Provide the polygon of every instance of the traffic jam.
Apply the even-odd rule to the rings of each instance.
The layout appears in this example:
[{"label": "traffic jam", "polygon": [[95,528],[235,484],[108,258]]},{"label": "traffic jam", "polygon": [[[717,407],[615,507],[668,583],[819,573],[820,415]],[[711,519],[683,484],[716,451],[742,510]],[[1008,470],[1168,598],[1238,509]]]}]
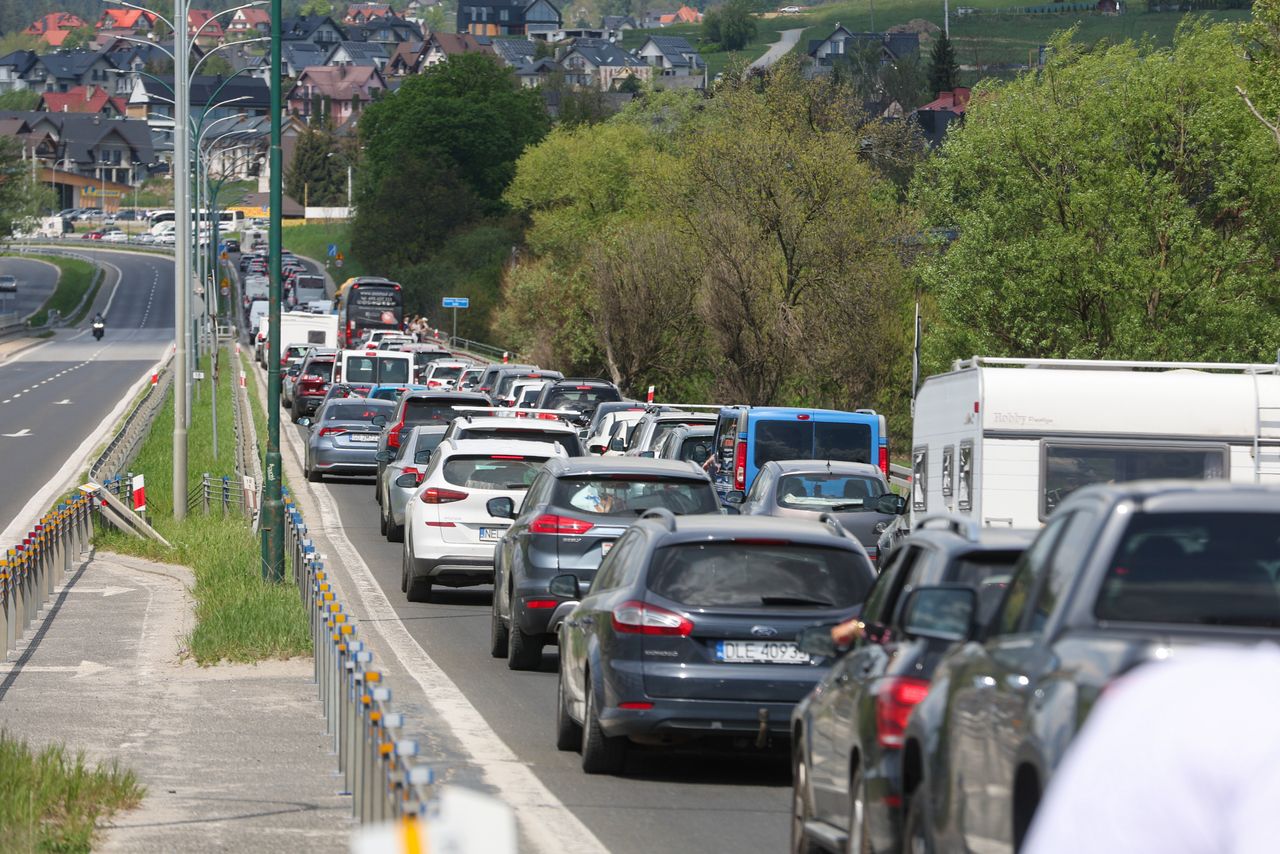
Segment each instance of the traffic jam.
[{"label": "traffic jam", "polygon": [[[662,751],[777,752],[791,761],[791,851],[926,852],[1061,850],[1035,820],[1071,788],[1052,784],[1081,734],[1088,741],[1095,704],[1119,707],[1142,674],[1203,650],[1243,649],[1280,638],[1280,493],[1266,486],[1280,476],[1280,380],[1275,365],[1047,360],[973,357],[919,383],[909,436],[890,436],[885,416],[873,411],[632,399],[613,383],[508,360],[491,362],[449,350],[446,339],[406,331],[401,286],[384,278],[349,278],[329,300],[305,277],[281,317],[281,402],[305,438],[305,478],[369,483],[382,537],[400,547],[400,590],[407,603],[426,603],[457,588],[491,589],[486,654],[513,671],[537,671],[546,652],[555,656],[554,747],[579,754],[583,774],[625,776],[634,755]],[[252,321],[257,342],[265,342],[262,311]]]}]

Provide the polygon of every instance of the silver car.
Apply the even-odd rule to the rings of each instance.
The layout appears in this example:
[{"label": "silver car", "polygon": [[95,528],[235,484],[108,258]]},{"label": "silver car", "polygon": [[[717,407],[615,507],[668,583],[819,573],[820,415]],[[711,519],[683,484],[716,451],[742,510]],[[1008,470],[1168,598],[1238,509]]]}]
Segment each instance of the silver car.
[{"label": "silver car", "polygon": [[385,464],[379,483],[380,531],[391,542],[403,542],[406,504],[415,496],[426,472],[432,451],[439,445],[447,428],[444,424],[415,426],[397,449],[378,451],[379,461]]},{"label": "silver car", "polygon": [[297,423],[309,429],[304,467],[308,481],[320,482],[325,474],[362,475],[373,476],[377,470],[378,439],[382,429],[371,422],[377,416],[390,414],[394,407],[390,402],[361,398],[334,398],[325,403],[313,418],[303,417]]},{"label": "silver car", "polygon": [[[874,562],[878,559],[877,543],[880,536],[905,508],[905,501],[892,494],[879,468],[871,464],[812,460],[770,461],[761,467],[750,491],[740,503],[740,512],[744,515],[785,516],[815,519],[823,513],[832,514],[863,546]],[[730,504],[733,497],[741,497],[741,493],[730,493]]]}]

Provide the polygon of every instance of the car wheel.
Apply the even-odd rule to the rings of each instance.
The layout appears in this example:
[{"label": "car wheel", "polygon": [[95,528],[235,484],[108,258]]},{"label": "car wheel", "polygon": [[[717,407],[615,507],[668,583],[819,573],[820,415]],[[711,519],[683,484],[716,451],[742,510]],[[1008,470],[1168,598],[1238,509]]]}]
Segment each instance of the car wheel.
[{"label": "car wheel", "polygon": [[624,737],[607,737],[600,727],[595,695],[589,676],[586,683],[586,708],[581,738],[582,768],[586,774],[620,774],[624,768],[628,744]]},{"label": "car wheel", "polygon": [[556,746],[559,751],[570,751],[575,749],[582,743],[582,734],[580,725],[573,721],[568,712],[564,686],[565,677],[562,670],[558,679],[557,696],[556,735]]},{"label": "car wheel", "polygon": [[306,467],[305,472],[307,481],[313,483],[319,483],[323,481],[323,475],[319,472]]},{"label": "car wheel", "polygon": [[490,652],[493,658],[503,658],[508,656],[509,635],[508,630],[500,615],[498,603],[499,593],[495,588],[492,600],[491,611],[491,641]]},{"label": "car wheel", "polygon": [[431,597],[432,585],[429,579],[417,577],[414,571],[411,543],[407,542],[403,551],[405,564],[406,584],[405,592],[409,602],[418,603],[430,602]]},{"label": "car wheel", "polygon": [[[380,506],[379,515],[379,526],[380,534],[386,536],[388,532],[388,523],[386,511],[386,506]],[[381,505],[380,500],[379,503]]]},{"label": "car wheel", "polygon": [[383,506],[383,499],[381,486],[383,470],[379,468],[375,482],[375,499],[379,506]]},{"label": "car wheel", "polygon": [[290,418],[292,423],[297,424],[300,417],[302,417],[297,408],[294,406],[291,410]]},{"label": "car wheel", "polygon": [[866,818],[865,786],[860,763],[852,776],[850,787],[849,822],[845,848],[846,854],[872,854],[872,850]]},{"label": "car wheel", "polygon": [[802,756],[797,755],[794,763],[793,776],[793,790],[791,816],[790,851],[794,854],[815,854],[819,849],[808,840],[805,831],[807,824],[812,817],[812,812],[808,795],[808,774],[807,765]]},{"label": "car wheel", "polygon": [[903,854],[934,854],[939,849],[933,836],[932,821],[932,808],[928,797],[925,782],[921,781],[910,796],[903,831]]},{"label": "car wheel", "polygon": [[522,631],[516,622],[513,606],[512,620],[509,629],[508,654],[508,668],[512,670],[536,670],[541,666],[543,642],[540,635],[531,635]]},{"label": "car wheel", "polygon": [[396,524],[393,518],[388,510],[386,525],[386,537],[389,542],[396,543],[403,542],[405,532],[404,525]]}]

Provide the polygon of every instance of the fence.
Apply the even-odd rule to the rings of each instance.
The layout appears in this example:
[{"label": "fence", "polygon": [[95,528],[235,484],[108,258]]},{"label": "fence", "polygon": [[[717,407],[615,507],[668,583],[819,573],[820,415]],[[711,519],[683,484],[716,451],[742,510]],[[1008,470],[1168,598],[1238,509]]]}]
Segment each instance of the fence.
[{"label": "fence", "polygon": [[249,519],[253,518],[258,509],[256,484],[252,477],[214,476],[205,471],[200,481],[189,490],[187,496],[187,512],[191,513],[199,509],[207,516],[214,508],[219,510],[224,517],[235,511]]},{"label": "fence", "polygon": [[94,499],[86,494],[80,493],[46,513],[20,543],[7,550],[0,562],[0,639],[6,656],[23,636],[57,587],[71,570],[73,565],[88,548],[92,530]]},{"label": "fence", "polygon": [[[458,337],[450,337],[449,342],[449,349],[453,351],[460,351],[485,357],[494,361],[502,361],[504,355],[510,353],[497,347],[480,342]],[[514,354],[511,352],[510,356],[514,359]]]},{"label": "fence", "polygon": [[894,464],[890,465],[890,481],[891,485],[900,487],[910,492],[913,473],[911,468]]},{"label": "fence", "polygon": [[128,416],[108,445],[89,467],[89,476],[92,481],[99,482],[105,477],[116,474],[133,460],[139,446],[148,433],[164,401],[172,380],[172,358],[160,370],[154,382],[149,385],[142,399]]},{"label": "fence", "polygon": [[373,655],[358,636],[357,627],[333,591],[323,564],[307,534],[307,527],[289,492],[285,488],[286,550],[290,573],[309,612],[313,646],[315,679],[327,722],[326,734],[333,737],[345,794],[353,795],[353,815],[363,823],[379,822],[404,816],[425,816],[435,776],[431,768],[415,761],[419,751],[418,742],[403,737],[405,715],[391,710],[392,690],[384,684],[381,671],[374,669]]}]

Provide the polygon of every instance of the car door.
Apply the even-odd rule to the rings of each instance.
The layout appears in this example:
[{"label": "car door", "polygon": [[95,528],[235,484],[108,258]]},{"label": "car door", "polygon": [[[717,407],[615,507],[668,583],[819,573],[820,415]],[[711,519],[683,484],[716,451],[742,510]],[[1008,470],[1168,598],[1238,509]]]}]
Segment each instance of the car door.
[{"label": "car door", "polygon": [[772,499],[772,492],[773,486],[777,479],[776,467],[766,464],[747,493],[739,510],[743,515],[756,514],[768,514],[774,503]]},{"label": "car door", "polygon": [[611,613],[614,605],[618,604],[620,586],[628,574],[624,571],[628,563],[634,563],[642,546],[640,532],[632,530],[623,535],[603,561],[585,596],[566,620],[565,635],[570,648],[559,651],[564,658],[567,683],[565,687],[566,699],[574,717],[581,720],[584,714],[586,681],[593,656],[598,662],[602,649],[610,646]]},{"label": "car door", "polygon": [[525,557],[529,541],[529,524],[546,504],[555,481],[554,477],[544,470],[536,478],[522,499],[515,501],[515,519],[504,534],[495,552],[495,567],[494,594],[498,603],[498,613],[505,617],[510,615],[510,599],[509,594],[511,587],[507,580],[508,573],[518,573],[521,563]]},{"label": "car door", "polygon": [[[810,705],[812,748],[810,774],[816,817],[843,828],[848,805],[851,749],[856,733],[857,706],[887,662],[889,655],[881,644],[862,639],[836,661]],[[879,576],[868,597],[861,617],[869,625],[886,624],[894,611],[903,586],[923,560],[926,551],[916,545],[898,550]]]}]

